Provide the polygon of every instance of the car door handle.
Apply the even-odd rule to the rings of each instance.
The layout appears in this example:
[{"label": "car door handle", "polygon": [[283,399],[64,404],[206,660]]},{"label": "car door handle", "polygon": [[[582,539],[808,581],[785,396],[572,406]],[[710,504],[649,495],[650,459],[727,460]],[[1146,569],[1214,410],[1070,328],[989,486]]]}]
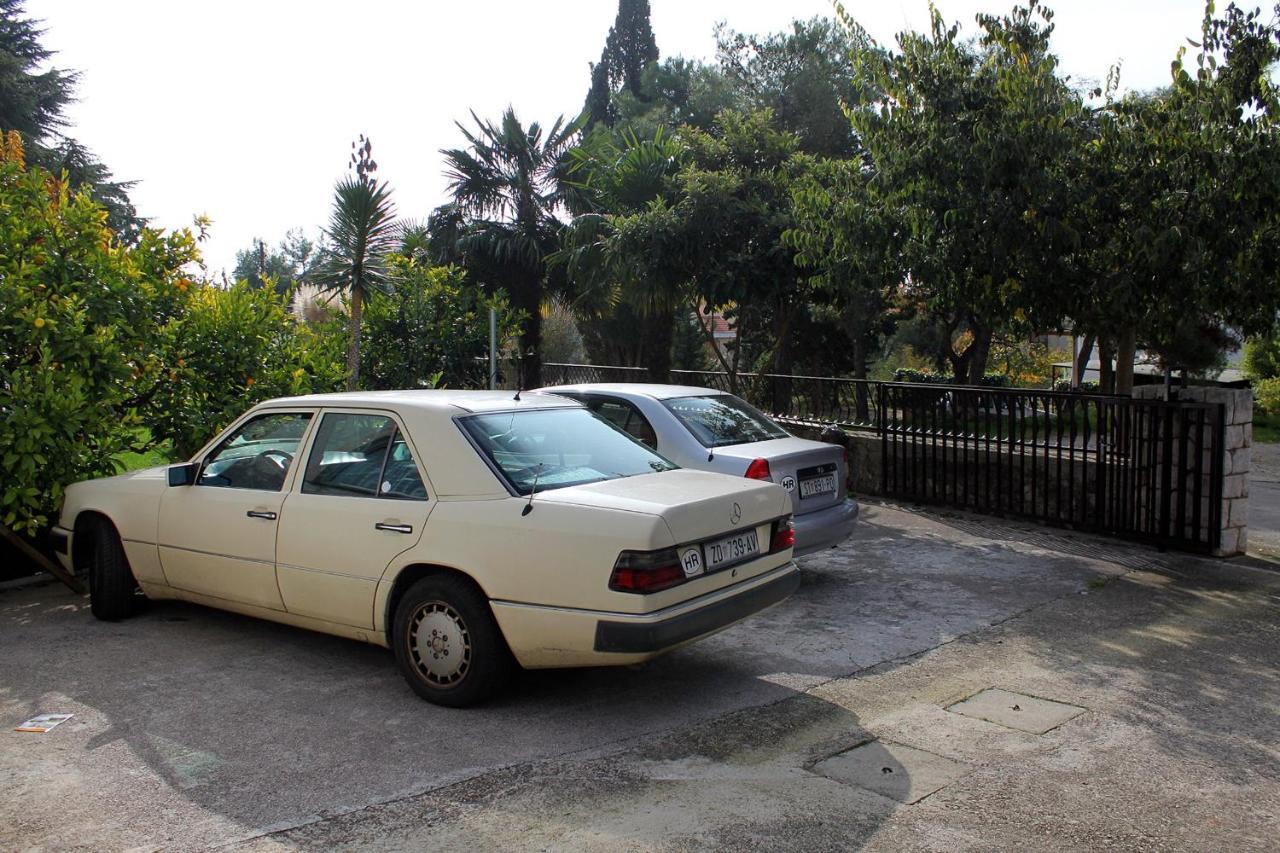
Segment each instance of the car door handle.
[{"label": "car door handle", "polygon": [[395,532],[405,534],[411,534],[413,530],[412,525],[394,524],[378,522],[374,524],[375,529],[384,531]]},{"label": "car door handle", "polygon": [[251,510],[246,513],[246,517],[269,520],[276,520],[278,516],[276,512],[270,511],[257,511]]}]

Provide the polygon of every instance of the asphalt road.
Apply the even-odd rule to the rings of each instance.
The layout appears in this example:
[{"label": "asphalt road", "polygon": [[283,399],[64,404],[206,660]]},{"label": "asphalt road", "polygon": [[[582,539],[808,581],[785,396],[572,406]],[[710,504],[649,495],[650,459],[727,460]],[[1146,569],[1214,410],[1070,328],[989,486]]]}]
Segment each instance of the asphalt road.
[{"label": "asphalt road", "polygon": [[[660,776],[739,778],[768,744],[779,761],[790,732],[810,732],[829,754],[855,735],[866,741],[886,710],[841,699],[848,686],[901,673],[904,682],[880,692],[910,706],[929,689],[912,668],[965,648],[986,655],[982,685],[948,688],[958,699],[994,682],[1003,641],[990,636],[1026,620],[1057,613],[1054,632],[1069,638],[1083,623],[1057,611],[1083,605],[1109,578],[1187,573],[1181,562],[1146,550],[960,517],[937,518],[872,505],[845,547],[803,561],[803,586],[793,599],[728,631],[647,665],[627,668],[524,673],[507,698],[483,708],[459,711],[434,707],[413,697],[384,650],[193,606],[166,602],[123,624],[96,623],[82,600],[51,583],[0,592],[0,849],[196,848],[229,843],[274,849],[302,847],[451,848],[482,840],[499,847],[609,846],[623,842],[649,846],[763,846],[785,840],[789,817],[752,836],[726,834],[743,820],[722,802],[669,821],[655,804],[585,835],[533,820],[547,803],[586,826],[618,811],[580,810],[604,789],[628,790],[638,767],[661,766]],[[840,833],[818,832],[813,843],[836,846],[892,830],[901,810],[855,788],[833,782],[846,814]],[[73,712],[76,717],[44,736],[11,732],[18,721],[43,712]],[[1160,607],[1161,582],[1144,583],[1132,606]],[[1271,583],[1271,574],[1245,567],[1264,581],[1230,579],[1231,594]],[[798,757],[780,778],[782,784],[813,776]],[[1063,670],[1112,665],[1077,657],[1060,660]],[[1261,605],[1274,633],[1276,597],[1273,585]],[[523,817],[531,834],[501,828],[512,814]],[[1255,722],[1274,732],[1276,703]],[[1254,603],[1235,614],[1242,627],[1257,616]],[[1280,694],[1273,667],[1263,695]],[[1197,573],[1226,564],[1193,561]],[[815,746],[795,749],[811,760]]]}]

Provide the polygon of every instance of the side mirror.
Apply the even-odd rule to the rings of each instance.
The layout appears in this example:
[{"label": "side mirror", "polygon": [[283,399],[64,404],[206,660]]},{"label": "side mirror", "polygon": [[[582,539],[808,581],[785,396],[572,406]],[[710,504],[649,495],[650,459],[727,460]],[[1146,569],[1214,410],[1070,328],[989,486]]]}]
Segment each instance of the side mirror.
[{"label": "side mirror", "polygon": [[199,463],[188,463],[170,466],[167,470],[169,486],[188,486],[193,485],[196,481],[200,467]]}]

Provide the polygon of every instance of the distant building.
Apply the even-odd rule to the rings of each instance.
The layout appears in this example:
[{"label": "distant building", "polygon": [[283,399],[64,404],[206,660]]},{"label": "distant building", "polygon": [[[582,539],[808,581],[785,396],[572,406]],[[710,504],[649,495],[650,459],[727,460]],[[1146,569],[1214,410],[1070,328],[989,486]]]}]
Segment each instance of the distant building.
[{"label": "distant building", "polygon": [[737,340],[737,333],[731,321],[718,311],[707,312],[704,306],[699,306],[697,310],[698,319],[705,331],[710,331],[715,348],[723,355],[728,356],[727,348]]}]

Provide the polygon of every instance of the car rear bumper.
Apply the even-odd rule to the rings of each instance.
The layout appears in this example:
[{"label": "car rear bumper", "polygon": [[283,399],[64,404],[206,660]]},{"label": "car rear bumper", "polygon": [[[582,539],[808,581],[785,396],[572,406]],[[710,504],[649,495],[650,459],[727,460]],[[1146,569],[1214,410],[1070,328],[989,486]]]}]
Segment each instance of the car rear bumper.
[{"label": "car rear bumper", "polygon": [[795,540],[793,556],[798,557],[841,544],[852,532],[854,523],[859,513],[859,506],[854,499],[846,499],[842,503],[820,510],[794,516]]},{"label": "car rear bumper", "polygon": [[597,621],[594,647],[597,652],[641,653],[658,652],[717,631],[786,599],[800,586],[799,574],[793,569],[781,575],[735,595],[693,610],[648,622],[603,620]]},{"label": "car rear bumper", "polygon": [[800,575],[794,563],[790,562],[750,580],[652,613],[632,614],[536,606],[498,601],[491,602],[494,613],[512,652],[523,667],[532,668],[628,664],[644,661],[689,641],[714,633],[786,599],[799,587]]}]

